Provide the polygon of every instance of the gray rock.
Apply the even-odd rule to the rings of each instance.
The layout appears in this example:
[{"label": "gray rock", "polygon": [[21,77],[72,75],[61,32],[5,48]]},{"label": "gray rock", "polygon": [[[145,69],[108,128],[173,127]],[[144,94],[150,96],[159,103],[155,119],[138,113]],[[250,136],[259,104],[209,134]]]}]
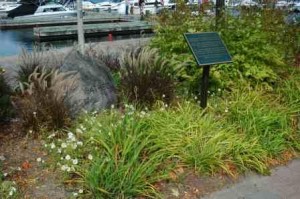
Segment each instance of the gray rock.
[{"label": "gray rock", "polygon": [[75,50],[73,50],[67,55],[63,64],[60,71],[65,72],[72,72],[72,75],[77,75],[79,80],[75,89],[69,95],[67,105],[70,108],[72,116],[77,115],[81,110],[92,111],[98,111],[111,106],[111,105],[116,103],[116,91],[111,73],[104,63],[95,62],[88,57],[82,55]]}]

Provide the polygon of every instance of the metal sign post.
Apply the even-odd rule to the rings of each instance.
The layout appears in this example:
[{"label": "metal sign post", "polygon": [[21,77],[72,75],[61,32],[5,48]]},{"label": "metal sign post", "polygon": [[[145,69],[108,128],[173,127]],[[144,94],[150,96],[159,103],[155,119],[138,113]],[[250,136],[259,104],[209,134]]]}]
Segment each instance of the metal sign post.
[{"label": "metal sign post", "polygon": [[203,66],[203,72],[201,86],[201,94],[200,98],[201,100],[200,105],[202,108],[206,108],[207,104],[208,91],[209,81],[209,76],[210,66],[214,64],[227,63],[231,63],[231,57],[225,45],[217,32],[206,32],[204,33],[185,33],[184,35],[187,42],[199,66]]}]

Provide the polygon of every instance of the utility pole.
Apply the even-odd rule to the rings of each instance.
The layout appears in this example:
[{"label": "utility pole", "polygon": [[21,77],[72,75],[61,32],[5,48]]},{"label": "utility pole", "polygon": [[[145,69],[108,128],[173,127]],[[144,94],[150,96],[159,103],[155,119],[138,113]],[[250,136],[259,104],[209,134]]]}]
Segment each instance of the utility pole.
[{"label": "utility pole", "polygon": [[84,45],[85,41],[84,38],[83,21],[83,17],[82,4],[82,0],[77,0],[76,5],[77,3],[77,26],[78,36],[78,40],[79,50],[82,55],[84,54]]}]

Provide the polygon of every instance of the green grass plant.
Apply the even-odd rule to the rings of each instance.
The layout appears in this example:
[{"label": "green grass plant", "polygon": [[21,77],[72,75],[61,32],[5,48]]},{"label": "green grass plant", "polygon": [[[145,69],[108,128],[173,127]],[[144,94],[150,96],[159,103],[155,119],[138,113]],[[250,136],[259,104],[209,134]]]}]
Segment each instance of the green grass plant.
[{"label": "green grass plant", "polygon": [[284,152],[288,148],[291,143],[291,140],[289,140],[289,136],[292,130],[290,126],[289,109],[290,108],[280,105],[279,100],[275,95],[269,95],[257,89],[253,91],[242,90],[232,93],[231,102],[230,106],[228,108],[228,114],[226,114],[226,118],[228,122],[237,126],[240,134],[245,135],[249,138],[257,137],[261,145],[267,152],[270,157],[275,157]]},{"label": "green grass plant", "polygon": [[[62,166],[62,170],[66,170],[71,173],[76,173],[83,184],[87,197],[94,198],[131,198],[135,197],[158,198],[159,196],[154,186],[155,182],[165,179],[165,169],[167,168],[162,167],[164,160],[164,156],[154,144],[153,140],[150,135],[146,134],[147,124],[140,122],[141,118],[144,117],[144,112],[139,113],[134,110],[133,106],[128,106],[125,111],[125,115],[116,110],[107,111],[97,116],[86,115],[82,117],[79,124],[76,128],[75,133],[69,132],[67,138],[55,144],[57,146],[61,146],[65,145],[64,148],[60,148],[61,154],[56,154],[57,158],[62,157],[58,164]],[[73,160],[78,160],[79,164],[73,164]],[[78,145],[81,140],[83,147]],[[73,147],[77,142],[78,147]]]},{"label": "green grass plant", "polygon": [[197,172],[204,174],[212,174],[221,170],[231,175],[236,175],[228,168],[232,164],[238,165],[240,170],[246,170],[250,168],[262,173],[266,172],[267,168],[264,162],[266,158],[266,154],[258,143],[255,138],[247,140],[245,136],[239,136],[236,132],[237,128],[233,125],[227,125],[224,120],[216,118],[214,114],[204,114],[197,104],[190,102],[182,102],[177,107],[164,111],[156,111],[152,113],[145,120],[150,125],[149,132],[152,136],[156,138],[156,144],[170,157],[178,159],[189,167],[193,167]]},{"label": "green grass plant", "polygon": [[[170,171],[175,170],[177,166],[192,170],[201,175],[212,175],[218,173],[225,174],[235,177],[239,174],[251,170],[263,174],[269,174],[269,169],[273,162],[277,163],[286,158],[286,152],[297,152],[299,148],[299,120],[294,121],[295,117],[299,118],[295,111],[294,106],[287,106],[297,102],[298,78],[286,80],[284,86],[296,92],[285,97],[283,93],[279,94],[281,90],[269,92],[259,88],[248,87],[234,90],[229,93],[225,91],[223,95],[210,97],[208,109],[203,110],[195,102],[179,99],[170,105],[158,101],[151,111],[136,110],[133,105],[127,105],[123,108],[107,110],[101,113],[87,114],[78,120],[73,130],[68,133],[68,138],[54,141],[56,146],[60,146],[57,158],[60,158],[58,165],[70,175],[72,181],[78,183],[78,187],[84,188],[84,197],[91,198],[160,198],[156,184],[164,179],[168,179]],[[52,142],[48,147],[53,151]]]},{"label": "green grass plant", "polygon": [[[99,133],[99,129],[92,130],[91,132],[99,146],[100,155],[95,160],[88,171],[85,175],[85,179],[91,190],[96,198],[128,198],[134,196],[140,196],[155,197],[155,192],[153,186],[154,182],[158,181],[161,176],[156,174],[158,168],[163,161],[162,156],[153,145],[152,140],[144,131],[146,126],[138,121],[136,118],[125,115],[123,119],[112,125],[114,123],[106,123],[110,125],[101,127],[102,133]],[[103,115],[98,121],[105,120]]]}]

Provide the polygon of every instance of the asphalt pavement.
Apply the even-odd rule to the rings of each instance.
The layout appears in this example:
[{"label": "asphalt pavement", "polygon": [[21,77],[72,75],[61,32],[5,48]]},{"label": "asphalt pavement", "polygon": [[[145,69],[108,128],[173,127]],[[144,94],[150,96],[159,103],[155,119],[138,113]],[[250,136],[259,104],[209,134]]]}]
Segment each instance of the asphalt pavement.
[{"label": "asphalt pavement", "polygon": [[230,186],[231,187],[226,187],[219,191],[211,193],[211,194],[204,197],[203,199],[300,199],[300,159],[295,159],[288,164],[284,166],[277,167],[271,170],[271,176],[265,176],[257,175],[252,173],[247,175],[237,183]]}]

